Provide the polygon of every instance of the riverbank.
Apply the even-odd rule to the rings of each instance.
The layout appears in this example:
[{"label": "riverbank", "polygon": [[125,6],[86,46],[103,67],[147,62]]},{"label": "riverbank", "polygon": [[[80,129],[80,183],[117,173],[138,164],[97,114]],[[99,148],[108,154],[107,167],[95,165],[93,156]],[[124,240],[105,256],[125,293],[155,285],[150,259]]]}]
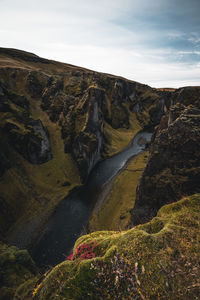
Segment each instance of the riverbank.
[{"label": "riverbank", "polygon": [[[85,185],[79,188],[62,201],[50,219],[47,225],[43,235],[34,248],[31,254],[32,254],[33,258],[39,266],[44,266],[55,265],[63,261],[70,252],[75,242],[87,225],[93,208],[98,200],[102,201],[102,197],[105,185],[108,184],[125,165],[130,158],[139,154],[145,149],[145,145],[151,138],[152,133],[140,132],[134,138],[131,144],[121,152],[108,159],[106,159],[98,163],[91,172]],[[143,137],[143,143],[139,143]]]},{"label": "riverbank", "polygon": [[[142,153],[131,159],[126,165],[119,173],[116,177],[111,184],[108,195],[102,205],[98,209],[94,209],[88,225],[89,232],[104,230],[126,230],[130,228],[131,222],[131,211],[134,206],[136,194],[136,188],[142,173],[145,167],[148,160],[149,154],[148,149]],[[98,208],[98,202],[96,206]]]}]

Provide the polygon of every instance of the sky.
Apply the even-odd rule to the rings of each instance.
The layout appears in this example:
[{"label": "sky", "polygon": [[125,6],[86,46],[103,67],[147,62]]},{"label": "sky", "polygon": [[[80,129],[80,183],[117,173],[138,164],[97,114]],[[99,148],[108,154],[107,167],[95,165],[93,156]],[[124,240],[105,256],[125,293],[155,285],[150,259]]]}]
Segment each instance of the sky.
[{"label": "sky", "polygon": [[0,0],[0,47],[15,48],[31,52],[43,57],[84,67],[97,71],[118,75],[155,87],[179,87],[191,85],[200,85],[200,0],[55,0],[36,0],[32,1],[24,0]]}]

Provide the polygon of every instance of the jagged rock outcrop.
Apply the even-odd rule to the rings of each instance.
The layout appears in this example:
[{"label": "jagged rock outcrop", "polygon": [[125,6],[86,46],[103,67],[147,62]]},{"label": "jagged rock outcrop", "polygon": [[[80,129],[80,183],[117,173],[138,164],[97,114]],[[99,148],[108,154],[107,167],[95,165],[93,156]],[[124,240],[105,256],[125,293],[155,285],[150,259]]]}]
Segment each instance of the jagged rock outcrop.
[{"label": "jagged rock outcrop", "polygon": [[28,93],[34,98],[40,97],[42,93],[43,89],[43,87],[39,79],[38,80],[37,72],[33,71],[29,73],[27,77],[27,83],[26,81],[27,89]]},{"label": "jagged rock outcrop", "polygon": [[195,192],[200,192],[200,188],[199,184],[200,180],[200,154],[199,150],[200,142],[200,88],[184,88],[177,91],[171,99],[172,104],[168,114],[164,116],[154,135],[152,143],[150,159],[145,169],[137,189],[137,193],[135,207],[132,213],[133,224],[138,224],[152,218],[160,207],[167,203],[170,203],[178,200],[183,196],[192,194]]},{"label": "jagged rock outcrop", "polygon": [[[103,130],[104,122],[102,112],[102,107],[106,107],[105,91],[101,89],[94,87],[89,87],[87,92],[81,100],[77,107],[77,113],[80,117],[85,115],[84,114],[87,110],[87,114],[84,121],[82,129],[75,137],[71,139],[72,145],[72,154],[79,167],[81,178],[86,178],[94,165],[100,160],[103,143]],[[80,121],[78,125],[80,127]]]},{"label": "jagged rock outcrop", "polygon": [[[0,113],[3,113],[0,126],[1,134],[7,137],[9,145],[15,148],[22,156],[30,162],[34,164],[38,164],[46,162],[52,158],[50,143],[47,129],[45,129],[41,121],[30,118],[29,103],[26,97],[13,93],[6,89],[4,85],[0,82],[1,91],[0,98]],[[8,165],[6,157],[6,151],[4,152],[3,150],[5,146],[2,146],[2,150],[1,155],[5,157],[5,163],[2,159],[1,168],[1,172],[3,175],[3,169]]]},{"label": "jagged rock outcrop", "polygon": [[33,164],[40,164],[49,161],[52,157],[49,138],[47,130],[44,127],[41,121],[37,120],[29,119],[25,124],[25,130],[22,132],[18,126],[12,123],[7,122],[7,123],[4,129],[8,135],[10,144],[26,159]]}]

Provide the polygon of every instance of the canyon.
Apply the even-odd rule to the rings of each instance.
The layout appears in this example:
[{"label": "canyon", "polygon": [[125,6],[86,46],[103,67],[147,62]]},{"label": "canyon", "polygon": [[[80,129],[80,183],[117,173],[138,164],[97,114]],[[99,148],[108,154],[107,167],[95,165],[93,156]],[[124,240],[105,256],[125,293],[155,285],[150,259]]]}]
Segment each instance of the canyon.
[{"label": "canyon", "polygon": [[[101,73],[75,66],[41,58],[34,54],[14,49],[0,48],[0,196],[0,299],[128,299],[129,295],[133,299],[198,299],[199,291],[199,236],[200,218],[199,214],[200,172],[200,87],[185,87],[177,89],[158,89],[117,76]],[[75,254],[78,245],[92,245],[95,241],[97,245],[93,258],[66,260],[71,251]]]}]

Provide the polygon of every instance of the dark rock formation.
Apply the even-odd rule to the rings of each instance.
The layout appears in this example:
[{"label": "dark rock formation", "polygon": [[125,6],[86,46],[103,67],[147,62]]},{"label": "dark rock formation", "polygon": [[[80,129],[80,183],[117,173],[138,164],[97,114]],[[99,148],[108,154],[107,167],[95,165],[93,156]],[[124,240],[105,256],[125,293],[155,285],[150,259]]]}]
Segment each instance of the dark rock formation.
[{"label": "dark rock formation", "polygon": [[52,157],[50,146],[50,143],[47,130],[44,127],[41,121],[37,120],[29,119],[26,124],[25,131],[21,132],[19,127],[15,126],[7,122],[6,130],[8,130],[10,144],[12,144],[15,149],[26,159],[33,164],[40,164],[49,161]]},{"label": "dark rock formation", "polygon": [[101,156],[102,143],[103,135],[103,117],[101,112],[101,108],[106,105],[105,98],[105,93],[103,90],[96,88],[92,87],[88,89],[86,94],[82,100],[79,104],[77,108],[79,114],[83,116],[86,108],[87,112],[84,125],[82,129],[73,140],[72,149],[72,154],[74,158],[78,165],[82,179],[85,180],[92,168],[97,162]]},{"label": "dark rock formation", "polygon": [[[10,144],[26,159],[30,162],[34,164],[40,164],[45,162],[51,159],[52,157],[47,129],[45,129],[41,121],[30,118],[29,102],[25,96],[21,96],[5,88],[4,84],[0,83],[0,112],[4,113],[2,120],[0,124],[0,129],[7,138]],[[7,151],[4,151],[5,145],[2,144],[0,158],[0,176],[4,173],[5,169],[9,167],[9,158],[7,158]]]},{"label": "dark rock formation", "polygon": [[145,221],[153,217],[160,207],[167,203],[170,203],[179,200],[182,196],[192,194],[196,192],[200,192],[200,154],[199,150],[200,142],[200,88],[186,88],[178,90],[172,99],[172,105],[170,108],[168,116],[164,116],[154,135],[151,150],[151,156],[140,181],[137,191],[135,207],[132,213],[133,224],[137,224]]},{"label": "dark rock formation", "polygon": [[37,72],[30,72],[30,73],[27,78],[27,89],[29,94],[34,98],[40,97],[42,92],[43,88],[40,81],[38,80],[37,76]]}]

